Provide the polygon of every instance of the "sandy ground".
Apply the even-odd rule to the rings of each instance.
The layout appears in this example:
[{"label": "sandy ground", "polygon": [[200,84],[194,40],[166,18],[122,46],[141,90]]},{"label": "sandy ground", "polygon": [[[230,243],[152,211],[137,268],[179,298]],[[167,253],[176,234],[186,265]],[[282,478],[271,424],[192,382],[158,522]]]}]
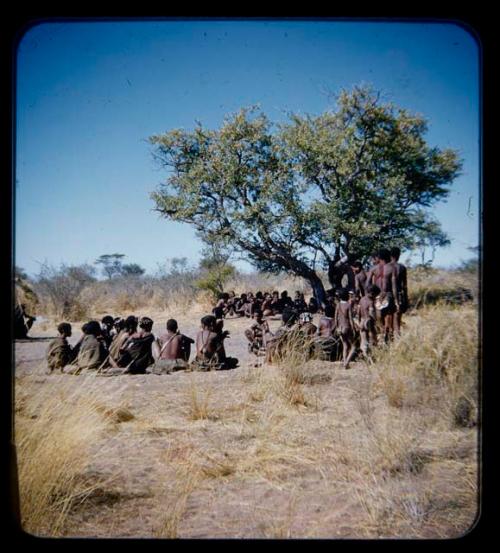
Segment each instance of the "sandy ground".
[{"label": "sandy ground", "polygon": [[[70,513],[67,535],[106,537],[275,538],[355,538],[388,536],[455,537],[469,530],[477,511],[465,489],[474,481],[477,464],[475,455],[476,433],[475,429],[448,429],[420,434],[420,440],[410,448],[424,460],[412,476],[396,472],[390,478],[382,475],[368,498],[363,471],[363,439],[367,434],[363,398],[370,394],[370,408],[388,424],[398,413],[389,409],[385,398],[373,388],[370,374],[360,362],[346,372],[339,363],[313,363],[310,383],[302,386],[307,401],[303,405],[278,408],[277,400],[265,396],[262,378],[256,380],[255,358],[248,353],[243,330],[251,325],[249,319],[228,319],[224,326],[232,333],[226,347],[227,354],[239,358],[240,366],[235,370],[204,373],[179,372],[168,375],[127,375],[100,379],[103,396],[112,405],[121,404],[133,414],[133,419],[116,425],[95,447],[98,454],[88,467],[85,476],[101,483],[89,498]],[[33,380],[37,385],[57,387],[71,377],[78,387],[81,377],[65,375],[45,375],[45,351],[54,331],[48,323],[35,323],[30,338],[15,343],[15,375]],[[182,333],[194,338],[200,321],[178,316],[179,326]],[[192,421],[193,394],[206,405],[207,418]],[[167,318],[158,313],[149,315],[155,320],[154,333],[162,332]],[[72,344],[80,337],[79,326],[75,323]],[[345,449],[351,443],[358,457]],[[272,330],[279,326],[279,321],[270,321]],[[387,527],[380,523],[386,511]]]}]

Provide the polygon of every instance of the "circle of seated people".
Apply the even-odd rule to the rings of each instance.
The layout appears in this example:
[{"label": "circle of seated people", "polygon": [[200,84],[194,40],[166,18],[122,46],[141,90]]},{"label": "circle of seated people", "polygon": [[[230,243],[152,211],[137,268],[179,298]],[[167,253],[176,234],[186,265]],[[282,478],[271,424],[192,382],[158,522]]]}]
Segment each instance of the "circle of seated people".
[{"label": "circle of seated people", "polygon": [[[335,282],[343,282],[338,276],[346,276],[348,286],[327,289],[323,303],[313,296],[306,302],[303,292],[296,291],[293,299],[284,291],[241,293],[238,297],[234,291],[221,293],[210,315],[203,316],[196,340],[182,335],[174,318],[167,321],[165,331],[156,338],[152,332],[154,321],[148,317],[138,318],[132,315],[124,319],[107,315],[100,321],[90,321],[82,326],[83,336],[73,348],[67,341],[72,332],[70,323],[61,323],[58,327],[59,336],[48,345],[47,362],[50,372],[58,369],[66,373],[77,374],[85,370],[96,370],[101,374],[167,374],[176,370],[226,370],[238,367],[238,359],[226,355],[224,341],[231,335],[224,327],[224,319],[231,317],[252,317],[253,323],[244,333],[248,341],[248,351],[258,357],[264,356],[269,364],[285,357],[287,352],[302,350],[309,356],[329,361],[342,360],[346,369],[359,352],[368,360],[370,350],[377,346],[380,332],[386,343],[401,333],[402,315],[408,308],[406,267],[398,262],[400,250],[394,247],[391,251],[383,248],[372,256],[373,264],[367,271],[358,260],[340,259],[337,275],[332,277]],[[271,332],[268,320],[281,319],[282,324],[275,332]],[[190,361],[192,343],[196,349],[194,359]],[[313,323],[313,315],[319,315],[318,326]]]}]

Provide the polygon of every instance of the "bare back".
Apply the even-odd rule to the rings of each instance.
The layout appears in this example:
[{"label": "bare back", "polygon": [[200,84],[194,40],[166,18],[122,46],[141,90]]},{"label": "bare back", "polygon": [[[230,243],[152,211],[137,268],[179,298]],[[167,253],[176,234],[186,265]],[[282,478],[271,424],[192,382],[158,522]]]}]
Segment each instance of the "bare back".
[{"label": "bare back", "polygon": [[335,329],[335,318],[323,316],[319,322],[318,334],[322,337],[332,337]]},{"label": "bare back", "polygon": [[159,337],[160,346],[161,350],[160,359],[165,359],[172,360],[179,359],[183,357],[182,346],[182,335],[178,333],[175,334],[168,331]]},{"label": "bare back", "polygon": [[196,346],[197,356],[202,357],[212,357],[216,351],[216,348],[214,342],[217,337],[217,334],[209,330],[200,330],[196,337]]}]

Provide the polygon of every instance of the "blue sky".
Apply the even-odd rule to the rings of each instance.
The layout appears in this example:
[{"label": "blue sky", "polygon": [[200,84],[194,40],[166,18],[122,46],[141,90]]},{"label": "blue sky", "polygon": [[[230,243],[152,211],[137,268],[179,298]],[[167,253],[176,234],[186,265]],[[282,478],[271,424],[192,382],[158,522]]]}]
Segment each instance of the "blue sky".
[{"label": "blue sky", "polygon": [[126,262],[135,262],[152,272],[169,257],[184,257],[196,264],[201,246],[190,227],[158,218],[148,194],[166,177],[153,161],[147,137],[178,127],[192,128],[196,119],[211,128],[219,127],[226,114],[257,103],[272,121],[285,121],[287,111],[317,114],[333,106],[326,93],[368,82],[397,104],[425,116],[429,120],[428,144],[457,149],[464,160],[462,175],[454,181],[449,199],[432,210],[452,240],[452,245],[436,252],[435,266],[452,266],[471,255],[467,248],[479,242],[479,48],[469,32],[454,24],[322,21],[142,21],[130,22],[48,22],[29,29],[20,42],[17,60],[15,262],[33,276],[39,271],[41,262],[76,264],[93,261],[103,253],[124,253]]}]

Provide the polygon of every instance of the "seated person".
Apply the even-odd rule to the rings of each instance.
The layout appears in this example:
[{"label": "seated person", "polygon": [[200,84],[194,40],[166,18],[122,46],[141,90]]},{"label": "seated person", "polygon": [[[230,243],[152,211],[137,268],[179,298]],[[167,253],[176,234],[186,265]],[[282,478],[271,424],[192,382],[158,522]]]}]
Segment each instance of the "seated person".
[{"label": "seated person", "polygon": [[226,357],[223,342],[229,335],[229,331],[222,331],[223,320],[217,322],[214,316],[208,315],[201,319],[202,328],[198,333],[196,339],[196,350],[195,365],[199,368],[206,370],[213,368],[233,368],[226,365],[233,365],[235,360]]},{"label": "seated person", "polygon": [[148,317],[142,317],[139,322],[138,326],[140,330],[133,333],[124,343],[120,351],[120,356],[117,363],[119,367],[126,367],[125,373],[130,374],[145,374],[147,369],[154,361],[152,354],[152,344],[155,339],[151,331],[153,326],[153,320]]},{"label": "seated person", "polygon": [[74,358],[74,354],[71,346],[66,339],[72,335],[72,326],[68,323],[64,322],[59,324],[57,328],[59,336],[52,341],[50,343],[47,349],[46,356],[49,372],[50,373],[57,369],[61,372],[65,366],[72,362]]},{"label": "seated person", "polygon": [[84,335],[73,351],[77,348],[78,352],[74,364],[62,372],[77,374],[83,370],[94,370],[100,367],[106,357],[107,352],[102,340],[98,340],[101,336],[101,327],[98,321],[92,320],[82,326],[82,330]]},{"label": "seated person", "polygon": [[274,311],[272,307],[272,298],[271,294],[267,293],[264,295],[264,299],[262,303],[260,310],[265,317],[274,315]]},{"label": "seated person", "polygon": [[125,319],[115,320],[115,332],[119,331],[113,338],[112,342],[109,349],[109,356],[108,360],[110,365],[116,368],[126,365],[119,365],[118,361],[121,355],[121,351],[125,343],[128,339],[131,336],[136,332],[138,323],[138,318],[132,315]]},{"label": "seated person", "polygon": [[227,310],[227,303],[226,303],[230,296],[226,293],[220,293],[218,299],[216,306],[213,308],[212,312],[216,319],[220,319],[224,318],[226,310]]},{"label": "seated person", "polygon": [[106,347],[109,348],[113,338],[112,334],[112,330],[114,325],[114,318],[108,315],[103,317],[101,321],[101,334],[104,340]]},{"label": "seated person", "polygon": [[281,303],[278,291],[274,291],[272,294],[270,305],[270,309],[272,309],[274,315],[275,314],[280,314],[282,310],[281,305]]},{"label": "seated person", "polygon": [[285,290],[281,292],[280,299],[280,310],[279,308],[280,313],[284,313],[283,312],[286,307],[290,307],[293,306],[293,300],[288,296],[288,292]]},{"label": "seated person", "polygon": [[194,340],[180,333],[178,329],[178,324],[176,320],[171,319],[166,322],[166,332],[161,335],[153,345],[157,344],[157,350],[156,355],[153,349],[153,356],[155,359],[155,364],[152,372],[171,370],[177,370],[187,368],[191,350],[191,346],[194,342]]},{"label": "seated person", "polygon": [[113,322],[113,327],[110,332],[113,340],[125,327],[125,319],[124,319],[120,317],[116,317]]},{"label": "seated person", "polygon": [[307,309],[309,313],[314,314],[318,312],[319,308],[318,303],[315,297],[314,296],[309,299],[309,303],[308,304]]},{"label": "seated person", "polygon": [[307,311],[307,305],[304,298],[304,294],[299,291],[296,291],[295,296],[293,303],[296,310],[300,313]]},{"label": "seated person", "polygon": [[244,310],[245,312],[245,305],[247,302],[247,295],[246,293],[242,293],[240,297],[235,302],[235,314],[240,315],[238,316],[243,316],[245,315]]},{"label": "seated person", "polygon": [[228,294],[228,299],[227,297],[226,304],[225,315],[229,316],[233,316],[237,314],[236,313],[237,303],[240,298],[237,297],[234,291],[230,291]]},{"label": "seated person", "polygon": [[262,311],[258,310],[254,312],[253,318],[255,322],[250,328],[245,331],[245,335],[249,342],[249,352],[253,353],[257,355],[266,348],[266,341],[272,337],[267,321],[263,317]]}]

